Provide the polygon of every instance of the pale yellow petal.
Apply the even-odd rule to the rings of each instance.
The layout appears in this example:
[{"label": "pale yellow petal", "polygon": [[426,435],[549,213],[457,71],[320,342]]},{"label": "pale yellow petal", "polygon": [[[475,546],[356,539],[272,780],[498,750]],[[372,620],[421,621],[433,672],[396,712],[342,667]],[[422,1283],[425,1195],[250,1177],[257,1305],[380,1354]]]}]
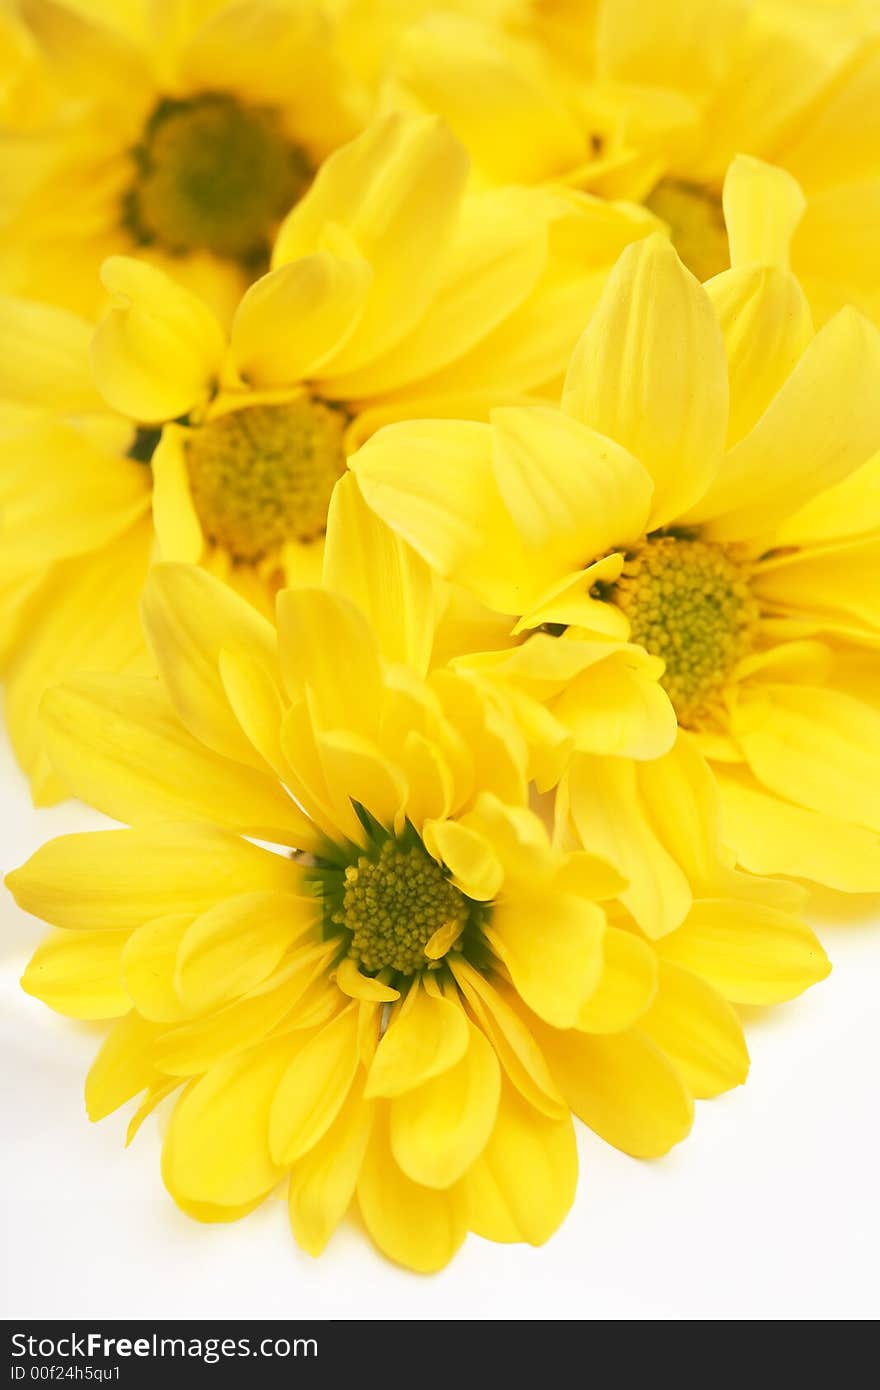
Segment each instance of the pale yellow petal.
[{"label": "pale yellow petal", "polygon": [[720,329],[704,290],[682,264],[668,242],[658,235],[631,245],[618,260],[596,309],[572,356],[563,399],[564,409],[575,418],[615,440],[637,458],[655,481],[651,526],[667,524],[703,495],[716,473],[727,426],[728,392],[724,347]]},{"label": "pale yellow petal", "polygon": [[658,837],[641,804],[635,766],[623,759],[591,758],[581,755],[572,764],[568,786],[572,818],[579,837],[586,848],[600,854],[618,869],[627,882],[619,897],[648,936],[658,938],[681,924],[691,905],[691,890],[685,873]]},{"label": "pale yellow petal", "polygon": [[688,521],[707,521],[705,533],[714,540],[735,540],[770,534],[778,523],[816,494],[834,485],[868,460],[876,450],[880,431],[880,332],[853,310],[845,309],[819,332],[753,429],[730,451],[711,490],[688,514]]},{"label": "pale yellow petal", "polygon": [[92,363],[98,388],[112,408],[141,421],[171,420],[185,413],[205,398],[220,366],[225,344],[220,324],[205,302],[154,267],[129,257],[111,257],[104,265],[101,276],[112,302],[99,324],[92,343]]},{"label": "pale yellow petal", "polygon": [[270,674],[277,673],[276,637],[271,624],[246,601],[219,580],[196,566],[165,563],[154,567],[145,586],[141,609],[144,629],[159,670],[178,716],[193,736],[223,756],[260,768],[264,765],[231,710],[219,672],[219,655],[224,649],[242,653],[258,661]]},{"label": "pale yellow petal", "polygon": [[730,261],[733,268],[755,265],[788,267],[791,240],[807,202],[795,178],[785,170],[746,155],[739,155],[730,165],[724,182],[723,207],[730,248]]},{"label": "pale yellow petal", "polygon": [[295,1164],[291,1176],[288,1199],[292,1230],[299,1245],[313,1256],[319,1255],[352,1201],[371,1129],[373,1106],[362,1099],[362,1088],[355,1084],[334,1123],[320,1141]]},{"label": "pale yellow petal", "polygon": [[111,817],[134,825],[166,820],[210,820],[242,833],[306,848],[314,842],[314,831],[283,788],[269,773],[221,758],[196,740],[182,727],[156,678],[120,675],[110,676],[81,676],[48,691],[41,708],[46,743],[56,769],[76,794]]},{"label": "pale yellow petal", "polygon": [[424,560],[368,507],[354,477],[346,473],[335,486],[329,509],[323,567],[323,585],[349,599],[368,619],[381,653],[386,660],[406,664],[422,674],[427,672],[434,635],[434,614],[437,603],[432,576]]},{"label": "pale yellow petal", "polygon": [[745,868],[756,874],[778,873],[815,880],[840,892],[880,892],[880,835],[821,812],[808,810],[767,792],[758,782],[748,776],[716,774],[723,810],[725,836]]},{"label": "pale yellow petal", "polygon": [[261,388],[291,385],[315,375],[327,358],[342,346],[354,330],[368,296],[373,274],[367,261],[344,260],[323,250],[278,267],[251,285],[237,309],[231,329],[231,357],[242,379]]}]

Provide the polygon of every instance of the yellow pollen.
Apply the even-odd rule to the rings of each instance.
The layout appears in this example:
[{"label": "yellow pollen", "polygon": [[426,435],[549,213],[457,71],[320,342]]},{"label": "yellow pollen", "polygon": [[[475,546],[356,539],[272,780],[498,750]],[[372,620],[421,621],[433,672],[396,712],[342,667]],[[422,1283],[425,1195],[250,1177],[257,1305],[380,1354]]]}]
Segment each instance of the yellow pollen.
[{"label": "yellow pollen", "polygon": [[620,579],[613,587],[612,598],[630,620],[631,640],[664,660],[666,668],[662,681],[683,727],[712,728],[723,690],[735,666],[752,649],[759,607],[750,592],[748,568],[738,546],[717,544],[662,534],[645,542],[629,555]]},{"label": "yellow pollen", "polygon": [[682,261],[701,282],[729,268],[729,248],[720,195],[707,187],[671,179],[660,181],[646,201],[647,207],[668,224],[672,242]]},{"label": "yellow pollen", "polygon": [[226,413],[192,430],[186,441],[186,459],[193,503],[207,537],[239,560],[253,563],[288,541],[308,542],[323,535],[332,488],[346,467],[343,440],[346,421],[342,412],[304,395],[285,403],[255,405]]},{"label": "yellow pollen", "polygon": [[274,227],[305,190],[312,175],[304,153],[286,138],[276,112],[269,108],[243,106],[230,95],[207,92],[194,98],[161,100],[146,123],[140,143],[132,152],[136,175],[124,201],[124,221],[139,242],[156,243],[174,254],[203,250],[250,265],[266,257]]},{"label": "yellow pollen", "polygon": [[441,929],[447,929],[442,939],[452,945],[458,933],[467,923],[472,904],[447,878],[442,868],[419,843],[405,845],[388,839],[374,855],[363,854],[345,870],[342,903],[332,920],[352,933],[348,954],[371,974],[386,968],[410,975],[430,964],[425,948]]}]

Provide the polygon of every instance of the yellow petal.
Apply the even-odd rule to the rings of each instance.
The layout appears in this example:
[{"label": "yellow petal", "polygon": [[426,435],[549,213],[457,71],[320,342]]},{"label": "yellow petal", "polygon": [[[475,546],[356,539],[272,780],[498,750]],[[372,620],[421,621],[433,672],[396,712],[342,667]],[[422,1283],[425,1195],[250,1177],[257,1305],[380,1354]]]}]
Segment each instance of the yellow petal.
[{"label": "yellow petal", "polygon": [[207,825],[173,824],[150,828],[86,832],[59,837],[46,843],[22,866],[7,876],[6,882],[22,909],[60,926],[78,929],[130,929],[171,912],[197,915],[223,899],[239,893],[258,890],[297,891],[300,871],[289,860],[260,848],[220,828]]},{"label": "yellow petal", "polygon": [[837,314],[816,336],[755,427],[731,451],[712,489],[688,515],[688,521],[707,521],[706,534],[714,540],[736,540],[769,534],[781,520],[816,494],[834,485],[868,460],[880,439],[880,394],[875,388],[880,375],[880,332],[852,309]]},{"label": "yellow petal", "polygon": [[434,638],[434,582],[425,562],[368,508],[354,478],[347,473],[336,484],[329,508],[323,566],[323,585],[347,598],[367,617],[382,656],[388,661],[405,663],[423,675],[427,670]]},{"label": "yellow petal", "polygon": [[268,1139],[270,1107],[278,1082],[287,1064],[291,1048],[290,1039],[280,1039],[217,1065],[185,1091],[174,1109],[163,1148],[162,1169],[165,1185],[175,1200],[234,1207],[256,1201],[274,1188],[284,1171],[272,1161]]},{"label": "yellow petal", "polygon": [[379,1044],[368,1074],[365,1092],[367,1098],[399,1096],[452,1068],[462,1057],[470,1043],[467,1020],[461,1005],[439,994],[430,993],[417,979],[397,1012],[392,1018]]},{"label": "yellow petal", "polygon": [[269,1143],[274,1160],[285,1167],[291,1165],[319,1142],[335,1120],[346,1100],[358,1065],[357,1035],[358,1011],[354,1005],[348,1005],[341,1013],[307,1042],[291,1061],[281,1077],[273,1100],[269,1123]]},{"label": "yellow petal", "polygon": [[667,523],[700,498],[716,473],[727,426],[728,395],[726,366],[720,330],[706,294],[664,238],[655,235],[628,248],[619,259],[596,310],[571,359],[563,400],[564,410],[629,450],[655,480],[651,528]]},{"label": "yellow petal", "polygon": [[698,1098],[708,1098],[745,1082],[749,1067],[749,1057],[741,1024],[734,1009],[719,993],[698,976],[666,960],[660,966],[660,984],[653,1003],[639,1022],[639,1031],[653,1040],[674,1062],[691,1092]]},{"label": "yellow petal", "polygon": [[783,798],[832,817],[880,830],[877,788],[880,775],[880,713],[869,704],[840,691],[821,687],[774,684],[739,709],[734,729],[750,768],[760,782]]},{"label": "yellow petal", "polygon": [[596,28],[596,58],[598,70],[603,76],[621,81],[688,90],[710,89],[726,75],[745,17],[744,7],[735,0],[682,0],[675,7],[658,9],[642,0],[615,0],[615,4],[601,7]]},{"label": "yellow petal", "polygon": [[19,558],[33,569],[35,554],[42,565],[67,556],[84,555],[111,542],[148,513],[150,490],[149,469],[120,455],[115,440],[109,443],[85,430],[50,419],[31,417],[3,435],[4,468],[0,485],[0,520],[4,558]]},{"label": "yellow petal", "polygon": [[695,903],[684,925],[656,946],[661,955],[703,978],[732,1003],[762,1005],[780,1002],[796,996],[828,974],[831,966],[814,932],[796,917],[758,902],[735,902],[727,900],[705,900]]},{"label": "yellow petal", "polygon": [[333,943],[322,942],[299,950],[272,975],[247,995],[197,1018],[166,1029],[157,1040],[155,1048],[156,1065],[164,1074],[188,1076],[207,1071],[220,1061],[248,1050],[277,1030],[285,1034],[296,1028],[298,1043],[305,1041],[308,1028],[322,1024],[338,1009],[339,995],[326,979],[326,969],[334,950]]},{"label": "yellow petal", "polygon": [[802,356],[813,336],[812,319],[805,295],[794,276],[776,267],[751,267],[727,271],[708,282],[706,289],[719,320],[727,352],[730,393],[730,412],[727,441],[729,447],[747,435],[774,398]]},{"label": "yellow petal", "polygon": [[147,580],[142,601],[143,628],[169,695],[182,722],[196,738],[221,755],[262,768],[262,762],[231,711],[218,669],[219,655],[223,649],[243,653],[258,661],[270,674],[277,670],[276,638],[271,624],[227,585],[196,566],[165,563],[154,567]]},{"label": "yellow petal", "polygon": [[571,894],[554,893],[549,897],[536,892],[529,897],[520,891],[515,899],[501,900],[495,905],[484,932],[493,949],[506,966],[517,992],[539,1016],[561,1028],[573,1026],[585,1001],[597,986],[602,971],[602,943],[605,931],[605,916],[596,905]]},{"label": "yellow petal", "polygon": [[79,797],[115,819],[135,824],[181,819],[212,820],[242,833],[303,847],[313,843],[313,831],[288,795],[270,774],[221,758],[194,739],[179,722],[159,683],[153,677],[119,676],[82,676],[48,691],[41,709],[47,746],[59,774]]},{"label": "yellow petal", "polygon": [[484,1149],[495,1124],[501,1087],[501,1070],[493,1049],[481,1031],[470,1024],[467,1050],[454,1066],[393,1100],[390,1109],[390,1136],[392,1152],[401,1169],[412,1181],[433,1188],[448,1188],[459,1179]]},{"label": "yellow petal", "polygon": [[187,1012],[175,989],[175,968],[178,949],[182,938],[192,919],[187,915],[171,914],[147,923],[136,929],[129,938],[122,955],[122,967],[124,983],[138,1012],[146,1019],[159,1023],[175,1022],[186,1016]]},{"label": "yellow petal", "polygon": [[503,612],[520,613],[534,607],[545,590],[567,570],[546,554],[537,555],[526,547],[503,502],[493,474],[491,451],[493,434],[487,425],[475,422],[436,420],[390,425],[368,440],[349,461],[367,504],[439,573],[466,587],[489,606]]},{"label": "yellow petal", "polygon": [[724,814],[725,836],[745,868],[756,874],[779,873],[817,881],[842,892],[880,892],[880,837],[875,833],[820,812],[807,810],[768,793],[752,778],[721,775],[716,774]]},{"label": "yellow petal", "polygon": [[[371,399],[422,382],[424,390],[430,390],[434,374],[451,367],[518,307],[533,288],[548,259],[548,224],[551,212],[544,191],[521,188],[504,188],[469,195],[463,202],[455,237],[449,248],[434,297],[419,320],[401,342],[374,361],[332,381],[334,395],[343,399]],[[402,413],[411,418],[432,413],[412,406],[407,394]]]},{"label": "yellow petal", "polygon": [[409,102],[417,102],[422,109],[439,113],[467,148],[481,172],[492,181],[504,184],[535,184],[567,171],[584,160],[585,136],[551,82],[543,82],[502,35],[477,22],[475,16],[433,13],[430,24],[413,25],[404,35],[396,55],[394,75]]},{"label": "yellow petal", "polygon": [[674,743],[677,727],[674,709],[658,680],[659,670],[656,659],[637,647],[628,645],[620,651],[609,647],[607,659],[592,664],[561,693],[552,704],[553,715],[572,733],[575,749],[585,753],[605,754],[621,758],[652,759],[665,752]]},{"label": "yellow petal", "polygon": [[456,821],[444,820],[428,820],[422,828],[422,838],[429,853],[439,862],[448,867],[457,886],[468,896],[479,901],[489,901],[499,892],[504,879],[503,867],[488,840],[476,831]]},{"label": "yellow petal", "polygon": [[162,1081],[153,1062],[152,1046],[157,1032],[157,1026],[145,1020],[136,1012],[132,1011],[116,1022],[107,1035],[93,1062],[86,1079],[85,1088],[86,1109],[90,1119],[96,1121],[111,1113],[142,1090]]},{"label": "yellow petal", "polygon": [[125,932],[84,931],[53,933],[39,946],[27,965],[21,980],[22,988],[57,1012],[73,1018],[88,1019],[114,1018],[128,1012],[132,1003],[122,983],[121,954],[128,937]]},{"label": "yellow petal", "polygon": [[204,399],[219,369],[225,344],[219,323],[204,301],[146,262],[118,256],[105,261],[101,279],[113,299],[99,324],[92,343],[92,360],[97,386],[112,408],[141,421],[169,420],[184,414]]},{"label": "yellow petal", "polygon": [[145,518],[98,552],[65,560],[53,568],[33,597],[25,629],[19,632],[6,671],[6,721],[15,754],[31,780],[32,793],[38,805],[49,804],[65,793],[64,783],[51,770],[40,720],[40,703],[47,688],[84,670],[115,671],[141,667],[146,659],[137,617],[137,604],[147,568],[151,529]]},{"label": "yellow petal", "polygon": [[319,915],[317,900],[288,893],[267,891],[242,894],[219,903],[194,920],[182,936],[175,962],[175,986],[180,998],[191,1012],[203,1012],[244,994],[258,985],[272,973],[289,947],[316,929]]},{"label": "yellow petal", "polygon": [[[320,589],[286,589],[278,595],[277,611],[282,677],[287,694],[294,701],[309,690],[319,728],[334,730],[352,730],[368,734],[374,731],[381,698],[381,678],[375,640],[363,614],[347,599]],[[352,703],[350,690],[338,680],[340,659],[357,675],[358,700]]]},{"label": "yellow petal", "polygon": [[550,1119],[532,1109],[512,1087],[504,1086],[495,1127],[482,1155],[467,1173],[463,1183],[468,1199],[471,1230],[485,1238],[503,1242],[524,1241],[534,1245],[543,1244],[559,1226],[574,1200],[578,1171],[578,1162],[572,1118]]},{"label": "yellow petal", "polygon": [[356,964],[350,957],[346,956],[340,962],[336,970],[336,981],[340,990],[351,998],[377,1003],[393,1002],[400,998],[400,992],[375,978],[362,975]]},{"label": "yellow petal", "polygon": [[0,298],[0,394],[5,400],[43,407],[49,402],[60,413],[102,410],[104,406],[92,376],[89,352],[92,327],[85,319],[56,306],[23,299]]},{"label": "yellow petal", "polygon": [[590,758],[580,755],[572,764],[568,789],[574,826],[584,846],[611,862],[627,881],[627,887],[620,892],[621,900],[647,935],[655,939],[674,929],[684,918],[691,904],[691,891],[686,875],[658,837],[640,802],[635,766],[622,759]]},{"label": "yellow petal", "polygon": [[288,1198],[290,1219],[294,1235],[300,1246],[313,1256],[319,1255],[351,1203],[371,1130],[373,1106],[362,1099],[362,1087],[355,1084],[334,1123],[320,1141],[296,1163],[291,1175]]},{"label": "yellow petal", "polygon": [[730,165],[725,180],[723,194],[723,209],[730,247],[730,260],[732,268],[753,265],[788,267],[791,240],[806,205],[806,200],[795,178],[784,170],[746,155],[739,155]]},{"label": "yellow petal", "polygon": [[642,1019],[657,994],[658,966],[656,952],[635,934],[610,926],[605,934],[603,967],[599,985],[578,1013],[576,1028],[589,1033],[617,1033]]},{"label": "yellow petal", "polygon": [[389,1259],[421,1273],[434,1272],[447,1264],[461,1244],[467,1231],[467,1204],[459,1188],[441,1191],[415,1184],[401,1172],[393,1158],[389,1142],[387,1117],[377,1116],[358,1180],[357,1193],[361,1214],[371,1238]]},{"label": "yellow petal", "polygon": [[175,425],[167,425],[163,430],[160,440],[153,452],[150,465],[153,478],[153,518],[158,544],[159,557],[163,560],[197,564],[202,558],[206,543],[191,494],[186,457],[186,432]]},{"label": "yellow petal", "polygon": [[566,1107],[555,1086],[544,1058],[529,1028],[512,1006],[516,996],[503,994],[481,974],[460,957],[451,956],[449,965],[478,1023],[490,1041],[508,1079],[531,1107],[552,1120],[564,1117]]},{"label": "yellow petal", "polygon": [[438,118],[391,115],[375,119],[365,132],[325,160],[312,186],[284,223],[275,244],[273,263],[278,266],[321,249],[329,223],[346,237],[373,269],[373,278],[362,316],[353,335],[332,360],[333,373],[347,372],[375,357],[398,341],[418,318],[433,295],[467,175],[467,160],[464,152]]},{"label": "yellow petal", "polygon": [[530,547],[551,549],[565,570],[584,565],[589,559],[638,538],[645,530],[654,490],[652,480],[640,463],[618,445],[559,411],[535,406],[531,409],[501,408],[492,413],[494,473],[501,496],[521,536]]},{"label": "yellow petal", "polygon": [[635,1029],[613,1035],[601,1036],[541,1029],[539,1036],[558,1086],[576,1114],[610,1144],[636,1157],[656,1157],[665,1153],[689,1133],[693,1118],[693,1100],[677,1068],[652,1041]]},{"label": "yellow petal", "polygon": [[[364,260],[343,260],[323,250],[276,268],[250,286],[236,312],[231,331],[231,356],[242,379],[261,388],[290,385],[313,376],[331,354],[342,346],[355,327],[369,292],[372,276],[370,265]],[[290,332],[290,324],[296,324],[296,332]]]}]

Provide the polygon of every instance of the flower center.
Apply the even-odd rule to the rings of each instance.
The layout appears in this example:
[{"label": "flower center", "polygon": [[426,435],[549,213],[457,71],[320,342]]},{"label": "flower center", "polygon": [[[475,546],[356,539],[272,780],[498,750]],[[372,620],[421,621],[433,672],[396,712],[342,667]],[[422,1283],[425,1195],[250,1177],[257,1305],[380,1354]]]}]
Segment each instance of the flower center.
[{"label": "flower center", "polygon": [[701,282],[729,268],[729,248],[720,195],[698,184],[669,179],[660,181],[646,201],[647,207],[668,224],[672,242],[682,261]]},{"label": "flower center", "polygon": [[238,560],[254,562],[287,541],[311,542],[324,532],[332,487],[345,468],[344,433],[346,422],[344,413],[306,395],[284,403],[254,405],[223,414],[193,430],[186,439],[186,458],[192,499],[206,536]]},{"label": "flower center", "polygon": [[646,541],[629,554],[620,580],[613,586],[612,598],[631,621],[631,640],[664,660],[666,667],[662,681],[683,727],[711,727],[723,688],[737,663],[752,649],[759,607],[749,590],[749,572],[738,547],[661,534]]},{"label": "flower center", "polygon": [[132,151],[137,173],[125,199],[125,221],[140,243],[158,243],[173,254],[204,250],[249,264],[266,255],[273,227],[306,189],[311,173],[305,154],[285,137],[276,113],[269,108],[243,106],[226,94],[210,93],[184,100],[162,99],[148,119],[139,145]]},{"label": "flower center", "polygon": [[441,866],[428,853],[414,834],[406,839],[386,839],[376,852],[362,854],[344,869],[341,902],[330,920],[352,933],[348,953],[369,974],[388,968],[403,974],[411,974],[431,964],[425,948],[439,934],[431,957],[444,955],[466,926],[476,905],[452,884]]}]

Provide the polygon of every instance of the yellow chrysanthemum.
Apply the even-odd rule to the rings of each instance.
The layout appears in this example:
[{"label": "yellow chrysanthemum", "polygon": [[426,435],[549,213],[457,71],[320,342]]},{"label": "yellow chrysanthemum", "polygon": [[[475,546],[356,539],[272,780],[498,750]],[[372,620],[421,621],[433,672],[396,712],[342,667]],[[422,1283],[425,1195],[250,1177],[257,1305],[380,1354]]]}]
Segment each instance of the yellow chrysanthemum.
[{"label": "yellow chrysanthemum", "polygon": [[[544,785],[552,785],[572,747],[587,755],[646,755],[626,744],[648,705],[669,746],[677,724],[712,762],[724,804],[726,838],[751,870],[808,877],[851,892],[880,887],[878,658],[880,334],[864,317],[845,309],[814,335],[807,304],[794,276],[770,260],[783,249],[788,177],[779,174],[778,201],[766,207],[763,244],[753,239],[740,266],[700,287],[665,241],[655,237],[625,251],[572,359],[561,408],[499,409],[490,423],[420,422],[381,430],[351,461],[366,500],[436,568],[515,621],[513,645],[472,658],[475,668],[518,689],[531,735],[545,744]],[[665,720],[648,670],[638,672],[643,694],[607,707],[584,682],[608,644],[637,643],[659,660],[667,700]],[[619,839],[626,877],[653,871],[627,840],[625,807],[635,769],[590,786],[590,796],[605,798],[606,848]],[[527,713],[539,701],[543,724]]]},{"label": "yellow chrysanthemum", "polygon": [[0,20],[6,36],[4,134],[0,164],[5,200],[0,252],[0,282],[4,291],[37,297],[90,315],[103,300],[97,271],[106,256],[138,251],[208,295],[222,312],[266,264],[274,233],[282,219],[307,188],[323,157],[360,130],[372,104],[363,82],[341,60],[336,49],[330,5],[321,0],[214,0],[195,6],[185,0],[156,5],[108,0],[90,7],[68,0],[20,0]]},{"label": "yellow chrysanthemum", "polygon": [[617,209],[586,196],[513,189],[466,197],[467,161],[462,149],[436,119],[388,117],[331,156],[279,233],[272,270],[245,292],[227,335],[205,302],[154,267],[134,258],[109,259],[102,274],[113,301],[96,330],[66,311],[30,301],[9,299],[0,305],[0,397],[8,403],[2,415],[0,607],[9,657],[7,715],[13,743],[39,801],[57,797],[61,789],[41,750],[36,714],[42,689],[73,669],[124,669],[143,659],[135,606],[154,540],[161,558],[205,563],[269,613],[279,583],[316,580],[329,495],[351,448],[384,420],[428,413],[485,417],[491,403],[520,400],[558,379],[617,250],[656,225],[648,214]]},{"label": "yellow chrysanthemum", "polygon": [[872,3],[808,4],[787,0],[534,0],[530,17],[515,13],[504,27],[471,17],[431,14],[403,34],[390,63],[397,103],[442,113],[471,151],[478,169],[489,182],[565,180],[605,196],[643,201],[668,223],[683,260],[703,280],[729,265],[721,182],[733,156],[743,154],[769,161],[794,174],[806,192],[806,211],[792,245],[792,258],[819,323],[848,302],[880,321],[876,252],[880,228],[880,11]]},{"label": "yellow chrysanthemum", "polygon": [[287,1179],[292,1230],[305,1249],[318,1254],[354,1200],[374,1241],[389,1257],[420,1271],[441,1267],[471,1230],[493,1240],[541,1243],[554,1231],[574,1197],[577,1163],[570,1108],[617,1147],[642,1157],[661,1153],[688,1133],[695,1096],[711,1095],[743,1081],[749,1060],[731,999],[762,1004],[791,996],[827,973],[827,962],[813,934],[789,912],[797,890],[729,871],[702,830],[701,900],[683,926],[654,948],[612,902],[613,925],[597,903],[625,890],[624,880],[597,855],[552,840],[527,801],[527,749],[503,696],[476,676],[428,666],[434,635],[431,576],[422,562],[375,521],[349,478],[336,489],[324,589],[287,590],[278,597],[278,630],[225,585],[196,566],[160,565],[146,583],[144,622],[161,677],[86,676],[50,692],[44,704],[50,744],[65,779],[86,799],[133,828],[73,835],[49,842],[7,880],[20,905],[61,929],[36,951],[24,987],[61,1012],[84,1018],[117,1018],[91,1070],[85,1095],[93,1119],[142,1094],[132,1131],[156,1104],[181,1088],[163,1144],[163,1180],[180,1207],[202,1221],[236,1220]]}]

